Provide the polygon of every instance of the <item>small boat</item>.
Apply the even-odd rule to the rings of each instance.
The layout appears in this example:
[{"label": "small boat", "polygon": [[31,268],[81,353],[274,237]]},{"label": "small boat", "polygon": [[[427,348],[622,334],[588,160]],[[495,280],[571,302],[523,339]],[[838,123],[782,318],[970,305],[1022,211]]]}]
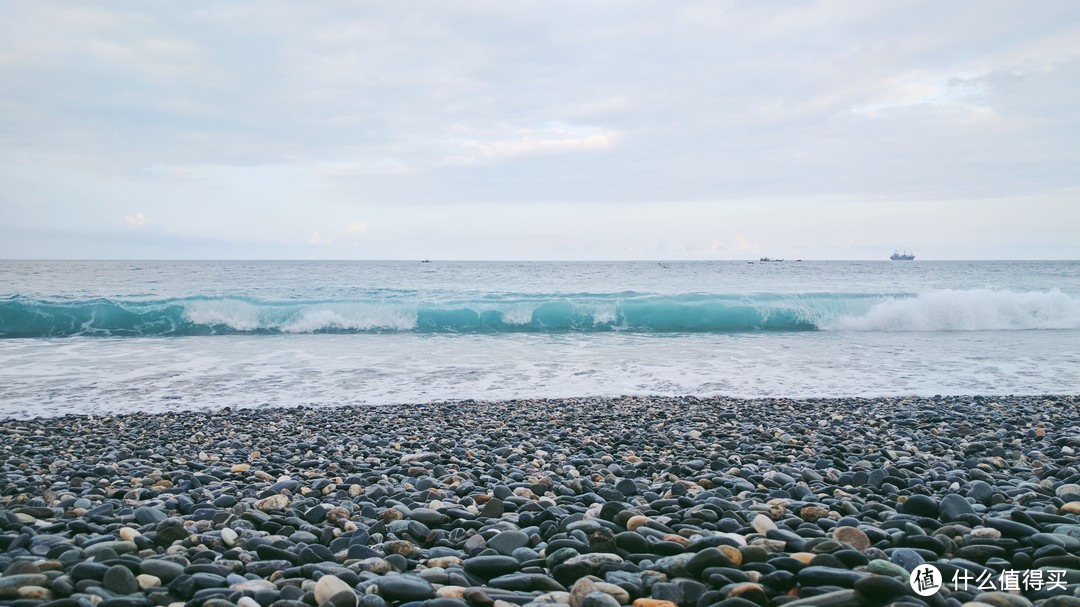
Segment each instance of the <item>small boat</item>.
[{"label": "small boat", "polygon": [[901,260],[914,260],[915,256],[910,252],[907,251],[903,252],[896,250],[889,258],[894,261]]},{"label": "small boat", "polygon": [[763,257],[759,259],[759,261],[764,262],[780,262],[785,261],[782,259],[778,259],[766,257]]},{"label": "small boat", "polygon": [[430,260],[428,259],[425,259],[421,260],[421,263],[430,263]]}]

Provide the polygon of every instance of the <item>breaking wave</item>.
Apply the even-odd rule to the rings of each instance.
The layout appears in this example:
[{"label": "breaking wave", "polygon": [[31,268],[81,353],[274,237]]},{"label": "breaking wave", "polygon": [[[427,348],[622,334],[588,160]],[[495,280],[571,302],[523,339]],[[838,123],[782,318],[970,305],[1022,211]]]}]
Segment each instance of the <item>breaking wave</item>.
[{"label": "breaking wave", "polygon": [[1059,291],[1030,292],[978,289],[886,294],[825,293],[728,295],[703,294],[657,295],[631,293],[610,294],[538,295],[494,294],[473,299],[437,300],[394,298],[339,300],[276,301],[234,297],[198,297],[150,300],[91,299],[87,300],[45,300],[14,296],[0,301],[0,338],[28,338],[79,336],[121,337],[317,333],[497,333],[510,332],[559,333],[622,331],[649,333],[717,333],[767,331],[939,331],[1080,329],[1080,300]]}]

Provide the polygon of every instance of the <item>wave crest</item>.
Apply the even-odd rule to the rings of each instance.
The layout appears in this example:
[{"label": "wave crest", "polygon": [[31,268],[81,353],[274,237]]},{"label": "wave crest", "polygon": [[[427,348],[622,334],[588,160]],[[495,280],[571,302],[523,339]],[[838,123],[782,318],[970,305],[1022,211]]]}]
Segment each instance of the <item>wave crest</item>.
[{"label": "wave crest", "polygon": [[118,337],[247,334],[407,332],[418,333],[489,333],[512,332],[554,333],[622,331],[660,333],[778,331],[938,331],[1080,329],[1080,299],[1059,292],[1018,292],[983,289],[934,291],[917,294],[868,294],[828,293],[730,295],[690,294],[667,296],[628,293],[557,295],[491,295],[475,299],[427,300],[406,297],[359,300],[270,301],[246,298],[202,297],[140,301],[101,299],[79,301],[47,300],[13,297],[0,302],[0,337],[23,338],[81,336],[107,336]]}]

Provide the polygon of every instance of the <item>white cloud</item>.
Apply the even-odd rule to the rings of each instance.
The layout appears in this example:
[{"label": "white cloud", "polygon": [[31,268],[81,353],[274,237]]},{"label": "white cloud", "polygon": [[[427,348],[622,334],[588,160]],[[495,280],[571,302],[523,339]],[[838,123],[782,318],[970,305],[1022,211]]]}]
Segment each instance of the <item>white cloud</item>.
[{"label": "white cloud", "polygon": [[597,128],[559,124],[553,124],[535,128],[497,129],[488,137],[451,140],[448,145],[459,148],[460,152],[448,158],[451,163],[471,164],[481,160],[497,160],[538,153],[552,153],[610,149],[616,142],[619,136],[615,131]]},{"label": "white cloud", "polygon": [[359,234],[368,231],[368,226],[365,222],[361,221],[354,221],[345,228],[346,232],[353,234]]},{"label": "white cloud", "polygon": [[761,249],[761,245],[755,241],[752,242],[744,233],[737,233],[726,246],[724,250],[730,253],[738,253],[759,252]]},{"label": "white cloud", "polygon": [[400,159],[389,157],[363,158],[336,162],[326,166],[322,169],[322,173],[330,177],[377,175],[394,175],[408,173],[412,168]]},{"label": "white cloud", "polygon": [[[125,222],[132,238],[146,236],[167,217],[170,232],[231,242],[290,242],[306,254],[319,255],[302,235],[317,226],[360,255],[382,255],[393,246],[425,248],[435,237],[412,233],[419,207],[446,207],[445,234],[458,234],[473,221],[469,205],[491,204],[509,208],[495,234],[534,221],[529,205],[552,205],[541,214],[568,225],[611,204],[634,225],[644,204],[666,207],[648,227],[664,228],[673,247],[692,241],[703,256],[714,238],[719,249],[743,255],[727,233],[742,228],[770,254],[779,254],[774,227],[722,219],[704,234],[690,233],[701,219],[674,217],[678,205],[702,202],[722,206],[782,199],[820,219],[823,200],[854,199],[868,221],[890,215],[889,204],[939,200],[943,214],[962,200],[1005,199],[1000,208],[1080,188],[1080,25],[1074,0],[1047,0],[1018,8],[1005,2],[807,0],[799,3],[626,2],[506,4],[497,0],[470,0],[464,3],[387,3],[368,8],[337,0],[310,5],[268,0],[192,9],[168,3],[101,4],[102,9],[45,2],[10,3],[0,25],[0,202],[9,230],[38,226],[46,215],[56,231],[107,231],[138,207],[154,216]],[[577,242],[555,230],[513,243],[540,256],[562,253]],[[462,241],[458,256],[491,255],[479,237]],[[360,215],[378,229],[355,238],[346,224]],[[1032,250],[1043,250],[1046,226],[1025,231]],[[973,233],[964,237],[993,251],[996,243]],[[892,243],[888,227],[865,235]],[[941,220],[929,215],[919,218],[928,231]],[[1059,222],[1077,230],[1076,210]],[[598,223],[585,240],[597,239],[606,224]]]},{"label": "white cloud", "polygon": [[311,245],[319,246],[323,246],[332,244],[333,240],[332,238],[322,236],[319,231],[314,231],[311,235],[308,241]]},{"label": "white cloud", "polygon": [[686,247],[686,251],[691,254],[706,253],[710,256],[717,255],[721,257],[736,257],[740,258],[749,255],[756,255],[762,251],[762,246],[758,241],[752,240],[740,231],[726,240],[718,239],[711,240],[703,247],[693,244]]},{"label": "white cloud", "polygon": [[145,227],[147,224],[147,220],[143,212],[137,212],[133,214],[125,217],[125,224],[130,227],[137,228]]}]

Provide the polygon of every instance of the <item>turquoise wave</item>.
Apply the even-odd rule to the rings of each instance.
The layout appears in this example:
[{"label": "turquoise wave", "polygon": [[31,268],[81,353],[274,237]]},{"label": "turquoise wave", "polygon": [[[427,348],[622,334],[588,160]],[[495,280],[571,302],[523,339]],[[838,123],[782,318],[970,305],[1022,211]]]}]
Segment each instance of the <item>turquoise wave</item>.
[{"label": "turquoise wave", "polygon": [[75,301],[43,300],[15,297],[0,302],[0,338],[26,338],[84,336],[136,337],[247,334],[408,332],[417,333],[489,333],[522,332],[547,333],[626,331],[666,333],[681,332],[802,331],[818,329],[814,318],[827,308],[844,308],[870,299],[857,295],[757,296],[691,295],[665,296],[622,293],[537,296],[509,296],[487,295],[468,300],[433,301],[402,298],[347,300],[267,301],[249,298],[205,297],[143,301],[96,299]]},{"label": "turquoise wave", "polygon": [[553,295],[483,294],[470,298],[424,299],[411,292],[353,300],[265,300],[235,297],[199,297],[147,300],[108,299],[54,300],[14,296],[0,301],[0,338],[44,338],[78,336],[130,337],[318,333],[577,333],[622,331],[652,333],[718,333],[833,330],[844,331],[935,331],[974,330],[1080,329],[1080,300],[1057,291],[1019,293],[989,290],[939,291],[917,294],[905,293],[883,294],[824,293],[731,295],[703,294],[659,295],[634,293]]}]

